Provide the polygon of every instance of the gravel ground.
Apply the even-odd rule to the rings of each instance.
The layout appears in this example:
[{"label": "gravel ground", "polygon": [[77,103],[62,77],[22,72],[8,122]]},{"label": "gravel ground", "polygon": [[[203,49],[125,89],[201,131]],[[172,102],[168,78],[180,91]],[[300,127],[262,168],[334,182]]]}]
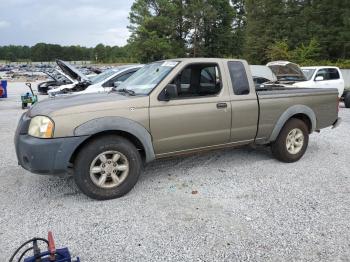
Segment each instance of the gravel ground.
[{"label": "gravel ground", "polygon": [[102,202],[91,200],[79,192],[72,178],[34,175],[17,166],[13,138],[17,122],[22,112],[18,95],[26,89],[23,83],[9,83],[9,98],[0,102],[0,205],[2,212],[0,219],[0,261],[6,261],[19,244],[34,236],[46,236],[48,230],[53,230],[57,246],[68,246],[75,257],[79,255],[82,261],[290,261],[350,261],[350,135],[350,109],[341,108],[340,115],[343,119],[342,125],[336,130],[327,129],[311,136],[308,151],[298,163],[284,164],[273,159],[268,149],[247,147],[217,151],[189,157],[155,162],[149,165],[133,190],[123,198]]}]

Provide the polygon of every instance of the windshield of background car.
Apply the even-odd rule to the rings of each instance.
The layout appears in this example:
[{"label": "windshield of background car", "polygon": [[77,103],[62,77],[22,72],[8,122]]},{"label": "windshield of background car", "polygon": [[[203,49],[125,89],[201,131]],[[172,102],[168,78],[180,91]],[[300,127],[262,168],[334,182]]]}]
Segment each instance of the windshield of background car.
[{"label": "windshield of background car", "polygon": [[134,91],[138,95],[147,95],[166,77],[179,62],[175,61],[163,61],[151,63],[146,65],[140,69],[129,78],[118,86],[118,90],[121,89],[128,89]]},{"label": "windshield of background car", "polygon": [[114,69],[110,69],[108,70],[107,70],[95,76],[91,79],[91,83],[94,84],[100,83],[101,82],[114,74],[120,70]]},{"label": "windshield of background car", "polygon": [[307,80],[311,80],[312,77],[315,71],[315,69],[302,69],[302,71],[305,76]]}]

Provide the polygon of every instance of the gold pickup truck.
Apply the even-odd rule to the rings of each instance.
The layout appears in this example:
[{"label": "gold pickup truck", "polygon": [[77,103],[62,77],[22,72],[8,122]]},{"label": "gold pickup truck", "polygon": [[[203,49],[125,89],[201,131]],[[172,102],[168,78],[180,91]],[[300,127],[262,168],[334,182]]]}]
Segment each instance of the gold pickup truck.
[{"label": "gold pickup truck", "polygon": [[15,136],[15,144],[19,165],[34,173],[47,174],[72,173],[79,188],[87,195],[96,199],[108,199],[120,197],[130,191],[137,181],[144,164],[156,159],[223,147],[251,144],[263,144],[271,147],[273,155],[279,160],[285,162],[293,162],[299,160],[305,152],[308,145],[309,134],[326,127],[338,125],[338,93],[336,89],[314,89],[270,87],[256,92],[248,64],[245,60],[205,58],[191,58],[189,59],[176,59],[154,62],[146,65],[108,94],[95,94],[77,95],[45,100],[36,104],[21,117]]}]

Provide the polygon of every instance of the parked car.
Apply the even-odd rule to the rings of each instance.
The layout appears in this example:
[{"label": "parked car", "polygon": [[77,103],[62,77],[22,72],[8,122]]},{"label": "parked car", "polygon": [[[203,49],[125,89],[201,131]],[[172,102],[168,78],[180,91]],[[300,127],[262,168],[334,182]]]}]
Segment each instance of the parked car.
[{"label": "parked car", "polygon": [[350,108],[350,90],[345,89],[341,98],[344,102],[346,108]]},{"label": "parked car", "polygon": [[230,146],[257,144],[271,146],[273,155],[280,161],[288,163],[298,161],[304,154],[307,148],[310,134],[323,128],[331,126],[336,127],[340,122],[338,116],[338,92],[334,89],[318,89],[284,88],[256,91],[247,61],[242,60],[206,58],[193,58],[189,59],[176,59],[154,62],[146,65],[121,84],[111,94],[101,93],[61,97],[41,101],[27,111],[20,119],[15,136],[15,146],[19,165],[33,173],[46,174],[57,174],[72,170],[75,181],[82,192],[95,199],[109,199],[119,197],[130,191],[138,180],[143,165],[157,159]]},{"label": "parked car", "polygon": [[306,78],[306,81],[299,82],[294,84],[294,86],[297,86],[311,88],[337,88],[339,98],[343,95],[345,85],[343,77],[341,72],[338,67],[326,66],[317,66],[313,67],[301,67],[301,69]]},{"label": "parked car", "polygon": [[68,85],[58,87],[49,91],[48,93],[51,98],[58,95],[67,94],[83,94],[101,92],[108,92],[114,87],[120,83],[124,81],[139,69],[143,66],[141,65],[125,65],[123,66],[119,66],[105,71],[87,80],[85,78],[83,82],[79,82],[74,85]]},{"label": "parked car", "polygon": [[116,87],[127,79],[143,66],[144,65],[123,65],[125,66],[120,66],[109,69],[91,79],[91,85],[90,85],[84,90],[83,91],[73,92],[73,94],[83,94],[101,92],[109,92],[114,87]]},{"label": "parked car", "polygon": [[270,62],[266,65],[270,68],[277,78],[277,81],[281,84],[286,84],[286,85],[290,84],[294,84],[298,82],[306,81],[306,79],[302,71],[298,65],[294,63],[287,61],[272,61],[274,62]]},{"label": "parked car", "polygon": [[72,78],[61,71],[60,71],[56,69],[51,69],[53,70],[47,70],[42,72],[49,76],[50,80],[39,83],[37,87],[39,93],[43,94],[47,94],[47,92],[51,89],[55,88],[59,86],[70,84],[71,84],[75,81]]},{"label": "parked car", "polygon": [[50,97],[52,97],[58,94],[62,93],[66,93],[70,90],[72,90],[81,91],[86,89],[86,87],[90,85],[90,78],[75,67],[67,62],[60,60],[56,60],[57,65],[59,66],[61,70],[73,80],[73,83],[69,84],[62,85],[50,90],[47,92]]},{"label": "parked car", "polygon": [[250,65],[250,68],[253,80],[255,87],[256,90],[258,90],[262,88],[264,88],[263,84],[268,83],[275,83],[277,82],[277,78],[270,68],[268,66],[258,65]]}]

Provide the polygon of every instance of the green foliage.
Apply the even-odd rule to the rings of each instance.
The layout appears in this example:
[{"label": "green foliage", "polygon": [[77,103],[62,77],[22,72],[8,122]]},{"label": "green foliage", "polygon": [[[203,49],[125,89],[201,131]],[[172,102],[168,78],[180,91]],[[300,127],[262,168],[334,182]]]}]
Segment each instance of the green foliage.
[{"label": "green foliage", "polygon": [[298,63],[302,63],[308,61],[315,61],[319,59],[321,55],[321,49],[320,45],[316,39],[311,39],[309,43],[306,45],[303,43],[293,51],[293,61],[297,62]]},{"label": "green foliage", "polygon": [[267,58],[272,61],[275,60],[290,60],[297,63],[307,63],[307,61],[316,61],[320,58],[321,50],[320,46],[317,40],[311,39],[309,43],[307,44],[302,43],[293,50],[291,50],[286,40],[277,41],[268,47],[266,53]]},{"label": "green foliage", "polygon": [[222,57],[237,54],[236,48],[232,43],[234,36],[234,30],[232,26],[236,15],[236,9],[231,5],[229,0],[140,0],[136,0],[133,5],[129,17],[131,25],[129,27],[132,34],[129,41],[136,59],[143,62],[175,57],[191,56],[196,57],[200,56],[207,57]]},{"label": "green foliage", "polygon": [[[284,39],[284,46],[286,42],[290,50],[294,50],[293,58],[300,63],[307,60],[329,60],[334,62],[339,59],[350,59],[350,8],[349,1],[317,0],[245,0],[245,8],[247,15],[247,25],[245,31],[245,48],[244,55],[251,63],[266,63],[269,59],[269,55],[277,55],[275,51],[271,54],[271,43],[278,43],[280,39]],[[283,48],[276,47],[277,51],[283,51]],[[283,56],[283,52],[279,54]]]},{"label": "green foliage", "polygon": [[285,41],[287,40],[280,40],[282,41],[277,41],[273,44],[268,47],[266,52],[267,56],[268,59],[272,61],[279,60],[291,60],[291,59],[293,55],[291,50],[289,50],[289,47],[287,42]]}]

